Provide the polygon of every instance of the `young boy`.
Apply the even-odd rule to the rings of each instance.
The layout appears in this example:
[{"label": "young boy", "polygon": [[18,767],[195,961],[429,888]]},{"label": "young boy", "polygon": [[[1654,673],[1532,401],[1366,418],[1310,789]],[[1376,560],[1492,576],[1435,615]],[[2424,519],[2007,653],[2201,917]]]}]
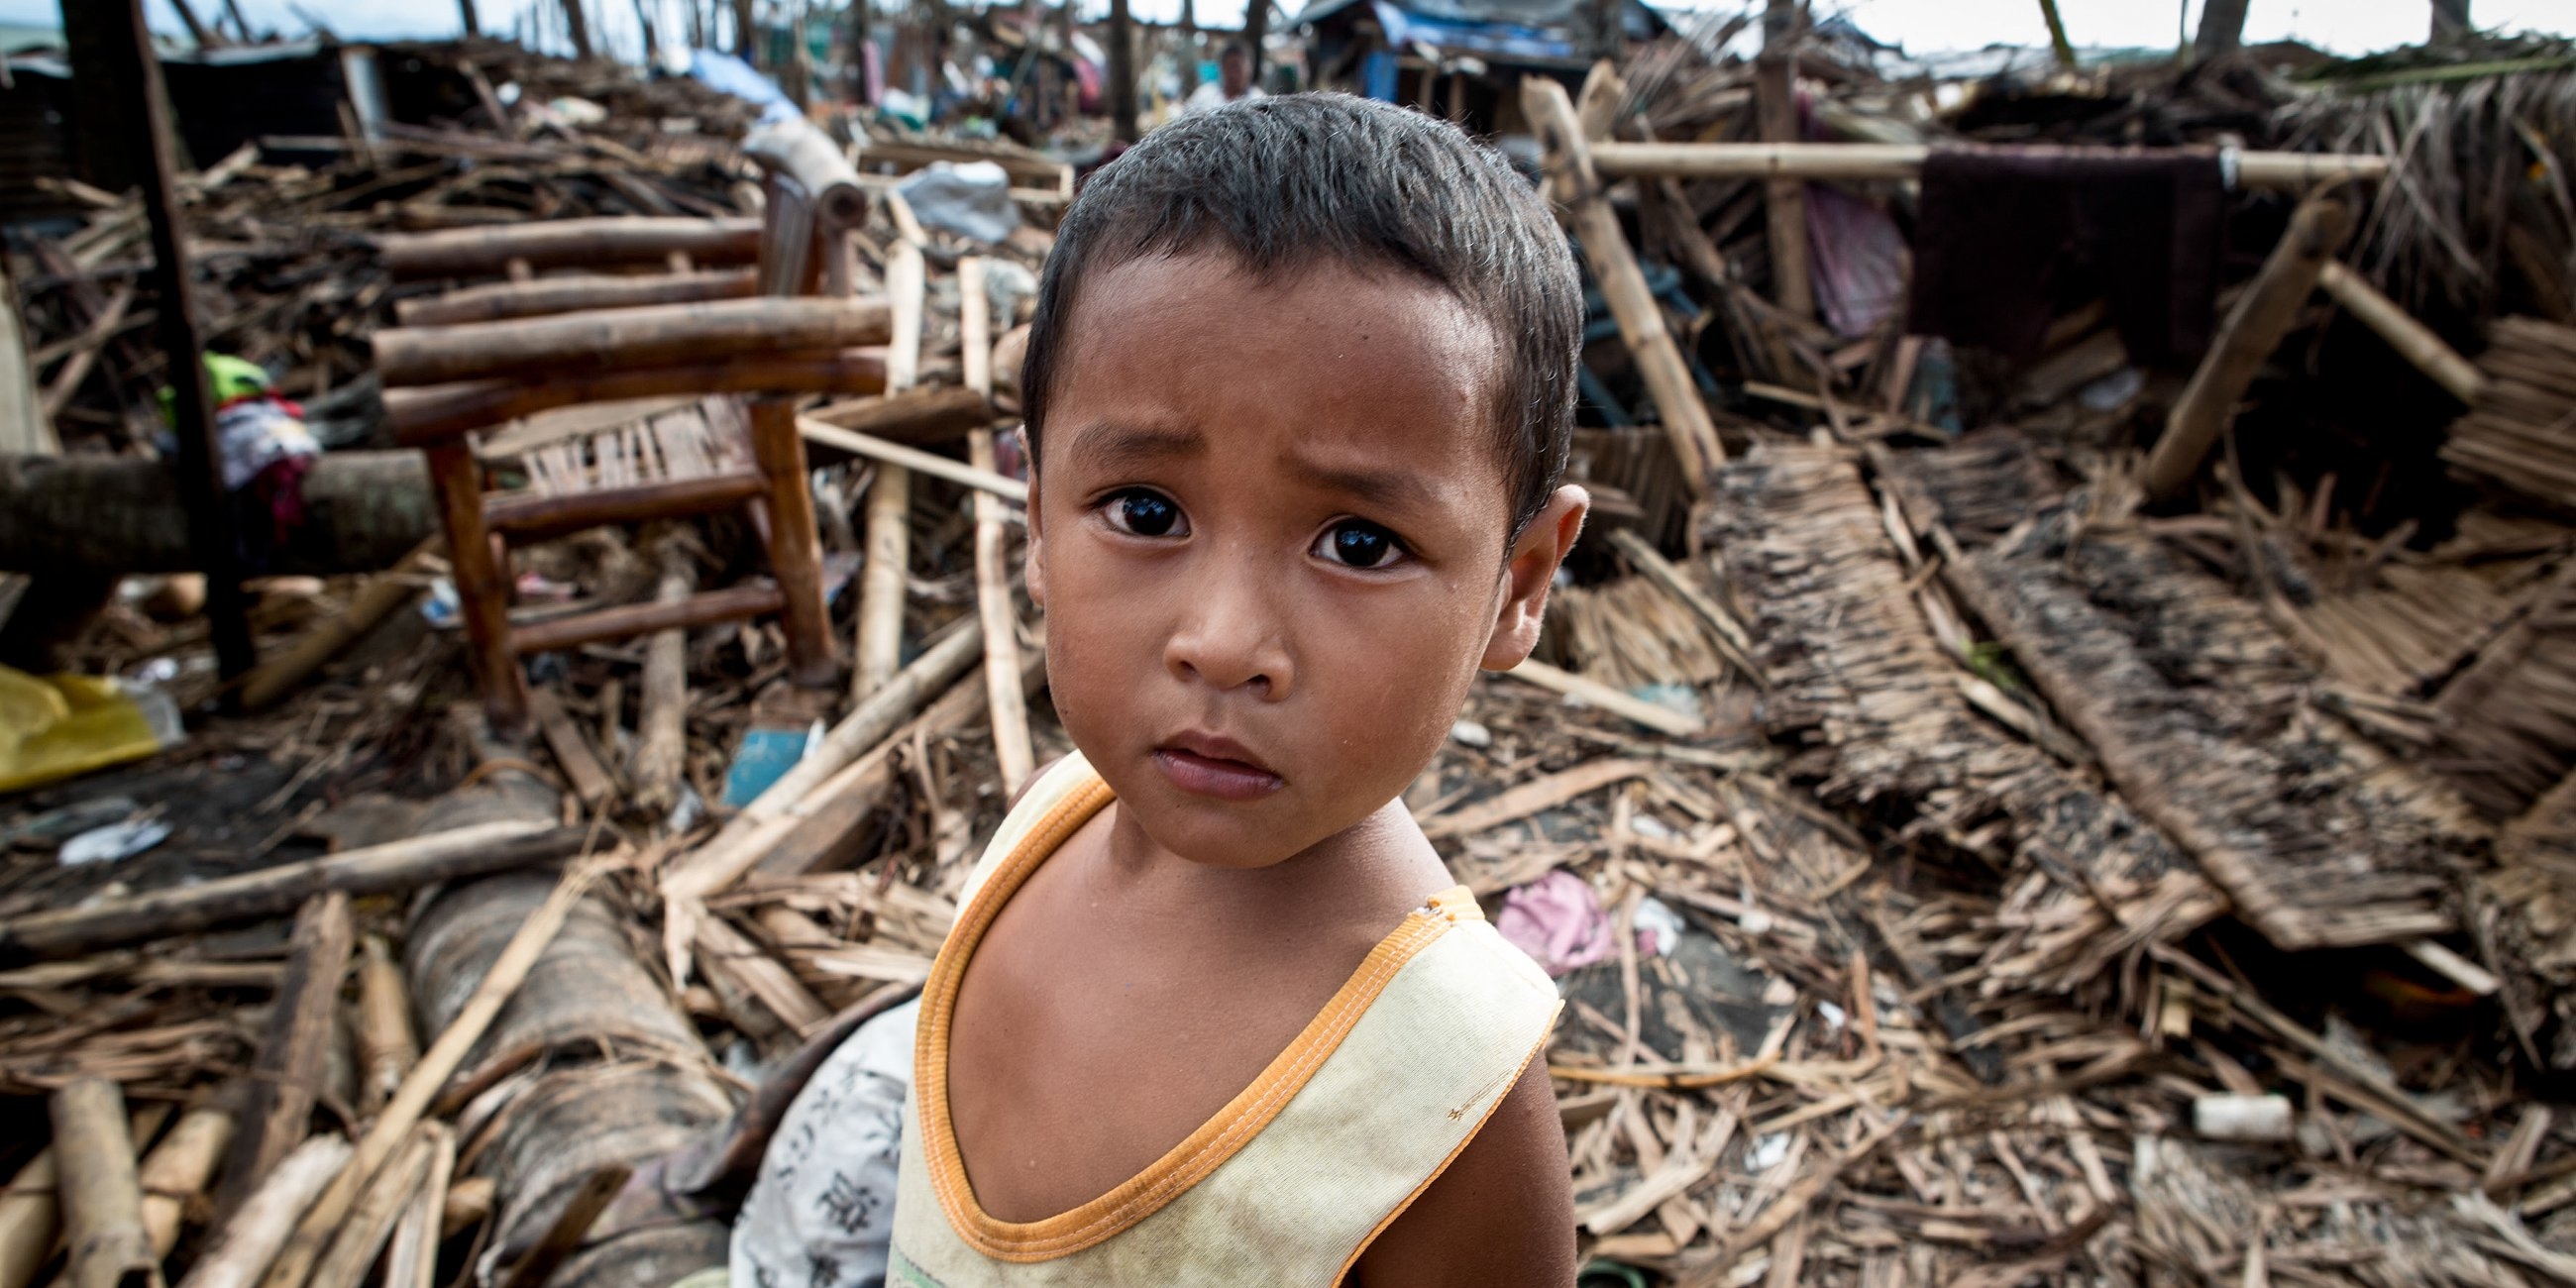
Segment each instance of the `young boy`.
[{"label": "young boy", "polygon": [[923,995],[894,1212],[892,1284],[1566,1285],[1574,1271],[1567,1155],[1542,1055],[1558,1001],[1547,978],[1488,928],[1398,799],[1445,739],[1478,671],[1513,667],[1535,644],[1549,582],[1582,526],[1587,497],[1563,486],[1581,309],[1566,242],[1529,185],[1447,123],[1367,100],[1313,94],[1240,103],[1160,129],[1096,175],[1068,212],[1044,280],[1022,380],[1034,473],[1027,585],[1046,610],[1050,691],[1078,753],[1035,780],[986,853]]}]

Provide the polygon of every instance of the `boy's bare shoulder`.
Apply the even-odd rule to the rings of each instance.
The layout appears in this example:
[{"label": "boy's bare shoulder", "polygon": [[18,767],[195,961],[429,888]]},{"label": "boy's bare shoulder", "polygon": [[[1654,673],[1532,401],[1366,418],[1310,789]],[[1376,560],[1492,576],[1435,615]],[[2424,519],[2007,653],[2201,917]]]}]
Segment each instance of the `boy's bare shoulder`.
[{"label": "boy's bare shoulder", "polygon": [[1357,1285],[1440,1285],[1561,1288],[1575,1279],[1573,1217],[1567,1149],[1555,1099],[1542,1059],[1534,1059],[1485,1124],[1441,1174],[1362,1254],[1348,1282]]}]

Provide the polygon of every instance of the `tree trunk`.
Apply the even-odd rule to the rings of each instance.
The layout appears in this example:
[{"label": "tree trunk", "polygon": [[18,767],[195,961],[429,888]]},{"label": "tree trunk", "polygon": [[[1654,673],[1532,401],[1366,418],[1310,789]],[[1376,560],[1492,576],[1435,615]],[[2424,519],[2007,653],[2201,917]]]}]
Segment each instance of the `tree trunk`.
[{"label": "tree trunk", "polygon": [[2240,46],[2242,28],[2247,15],[2250,0],[2207,0],[2193,45],[2194,58],[2205,60],[2233,51]]},{"label": "tree trunk", "polygon": [[1138,113],[1134,31],[1128,0],[1109,0],[1108,33],[1108,105],[1116,139],[1133,143],[1138,137]]},{"label": "tree trunk", "polygon": [[[474,0],[458,0],[461,20],[464,34],[469,37],[480,36],[479,17]],[[248,39],[246,31],[244,39]]]},{"label": "tree trunk", "polygon": [[[664,986],[638,959],[629,917],[605,899],[593,894],[581,900],[463,1067],[466,1082],[489,1087],[515,1071],[534,1071],[499,1099],[478,1166],[498,1179],[493,1264],[510,1265],[533,1247],[586,1179],[612,1164],[637,1167],[671,1153],[726,1118],[733,1107],[692,1024],[674,1008]],[[547,874],[530,871],[450,885],[421,908],[406,943],[406,973],[427,1031],[445,1030],[530,911],[547,899],[556,882]],[[587,1241],[548,1281],[556,1288],[676,1282],[692,1271],[725,1263],[728,1228],[711,1218],[646,1224],[619,1221],[614,1213],[591,1227]],[[485,789],[453,795],[432,808],[424,828],[506,819],[535,823],[555,817],[554,794],[519,775],[502,773]]]},{"label": "tree trunk", "polygon": [[[205,567],[191,542],[177,478],[167,463],[132,458],[0,456],[0,570],[95,575],[192,571]],[[436,505],[421,457],[413,451],[330,452],[317,459],[302,483],[306,520],[273,554],[265,571],[271,574],[322,574],[379,570],[391,566],[438,529]]]},{"label": "tree trunk", "polygon": [[1260,86],[1266,66],[1266,38],[1269,28],[1271,0],[1250,0],[1247,9],[1244,30],[1244,35],[1250,61],[1251,83],[1255,86]]},{"label": "tree trunk", "polygon": [[593,53],[586,14],[581,0],[561,0],[567,35],[573,47],[575,59],[586,61],[593,57]]}]

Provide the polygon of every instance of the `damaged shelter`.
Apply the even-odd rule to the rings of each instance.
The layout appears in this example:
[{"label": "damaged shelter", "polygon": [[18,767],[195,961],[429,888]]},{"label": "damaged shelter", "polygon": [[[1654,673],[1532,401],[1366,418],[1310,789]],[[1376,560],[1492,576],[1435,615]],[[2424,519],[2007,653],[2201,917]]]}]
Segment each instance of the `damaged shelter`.
[{"label": "damaged shelter", "polygon": [[[2352,62],[2252,51],[1938,81],[1795,11],[1627,25],[1614,60],[1552,16],[1380,3],[1309,10],[1314,74],[1517,137],[1581,253],[1590,314],[1573,474],[1597,500],[1533,661],[1486,679],[1406,803],[1500,930],[1555,974],[1566,1006],[1547,1058],[1570,1148],[1586,1284],[2300,1283],[2538,1285],[2576,1276],[2576,441],[2576,46],[2472,34]],[[156,242],[154,195],[39,174],[8,238],[1,420],[0,555],[0,1284],[668,1284],[724,1264],[730,1217],[788,1100],[830,1046],[926,977],[973,857],[1032,768],[1069,749],[1044,692],[1045,625],[1019,578],[1027,474],[1011,433],[1034,284],[1076,173],[1070,150],[973,139],[827,103],[780,122],[699,82],[473,41],[376,47],[383,115],[188,149],[163,186],[180,236]],[[164,243],[184,260],[196,346],[241,364],[174,374]]]}]

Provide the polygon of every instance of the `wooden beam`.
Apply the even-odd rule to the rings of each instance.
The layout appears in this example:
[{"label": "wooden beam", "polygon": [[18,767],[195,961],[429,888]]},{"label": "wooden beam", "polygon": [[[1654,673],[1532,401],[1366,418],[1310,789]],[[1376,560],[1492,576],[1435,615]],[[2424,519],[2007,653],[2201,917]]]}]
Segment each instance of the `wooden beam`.
[{"label": "wooden beam", "polygon": [[2234,418],[2235,409],[2259,369],[2294,325],[2325,267],[2351,233],[2351,207],[2330,196],[2309,199],[2296,210],[2288,230],[2224,322],[2214,342],[2171,412],[2146,466],[2143,483],[2150,498],[2171,498],[2188,486],[2214,443]]},{"label": "wooden beam", "polygon": [[[1773,300],[1783,311],[1802,319],[1813,319],[1816,310],[1807,226],[1805,179],[1788,175],[1774,175],[1765,181],[1766,236],[1768,241]],[[1765,50],[1756,61],[1755,96],[1759,128],[1765,143],[1794,144],[1800,139],[1800,120],[1795,99],[1795,57],[1784,50]]]},{"label": "wooden beam", "polygon": [[406,890],[436,882],[533,865],[578,852],[585,833],[581,828],[546,828],[522,822],[481,824],[201,882],[0,921],[0,962],[54,959],[278,915],[325,891],[342,891],[354,897]]},{"label": "wooden beam", "polygon": [[[998,498],[1026,506],[1028,499],[1028,485],[983,467],[802,418],[798,430],[810,442],[903,467],[917,474],[940,478]],[[979,434],[989,446],[991,436],[989,430],[975,430],[970,435],[970,443]]]},{"label": "wooden beam", "polygon": [[229,1216],[279,1163],[310,1134],[312,1114],[322,1089],[326,1059],[338,1035],[340,994],[355,943],[350,898],[345,892],[328,891],[309,898],[297,915],[287,970],[270,1013],[249,1079],[241,1130],[228,1154],[219,1193],[218,1217]]},{"label": "wooden beam", "polygon": [[673,252],[685,253],[699,266],[748,264],[758,260],[762,226],[758,217],[700,218],[603,217],[477,226],[379,237],[377,245],[385,266],[396,280],[501,275],[512,261],[521,261],[531,269],[665,263]]},{"label": "wooden beam", "polygon": [[761,297],[612,309],[435,327],[395,328],[376,332],[372,341],[377,373],[388,389],[456,381],[538,377],[550,379],[790,351],[833,350],[885,342],[890,330],[883,300]]},{"label": "wooden beam", "polygon": [[1568,206],[1576,234],[1645,381],[1683,469],[1685,486],[1694,497],[1705,491],[1710,471],[1725,460],[1724,450],[1696,386],[1652,296],[1594,170],[1574,107],[1562,86],[1544,75],[1523,78],[1523,108],[1544,142],[1559,191],[1570,194]]},{"label": "wooden beam", "polygon": [[880,350],[857,349],[763,355],[554,378],[479,380],[387,391],[384,397],[388,423],[399,441],[414,446],[431,444],[547,410],[581,403],[700,394],[814,393],[873,394],[884,388],[884,362]]},{"label": "wooden beam", "polygon": [[580,311],[749,298],[757,293],[756,269],[729,269],[643,275],[586,274],[474,286],[436,296],[400,301],[395,306],[397,324],[405,328],[457,325]]}]

